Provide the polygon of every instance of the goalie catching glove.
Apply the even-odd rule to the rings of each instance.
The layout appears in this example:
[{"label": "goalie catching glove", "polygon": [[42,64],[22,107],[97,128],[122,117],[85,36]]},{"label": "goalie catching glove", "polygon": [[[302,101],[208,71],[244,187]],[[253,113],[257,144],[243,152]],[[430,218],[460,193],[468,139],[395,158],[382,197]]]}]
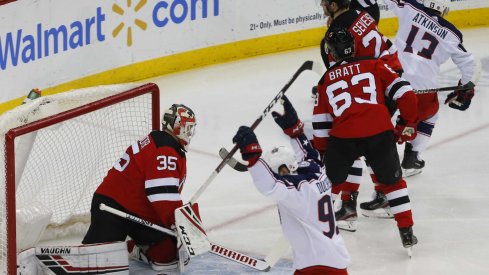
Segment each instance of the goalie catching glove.
[{"label": "goalie catching glove", "polygon": [[251,128],[246,126],[241,126],[238,131],[232,139],[233,143],[236,143],[240,149],[242,155],[242,159],[248,162],[248,167],[253,166],[258,160],[262,154],[262,150],[258,142],[257,138],[255,134]]},{"label": "goalie catching glove", "polygon": [[302,121],[299,119],[296,111],[287,97],[283,96],[281,101],[283,105],[284,109],[284,113],[285,114],[281,115],[277,112],[272,112],[272,115],[276,123],[283,129],[284,133],[293,138],[300,136],[303,132],[304,125]]},{"label": "goalie catching glove", "polygon": [[[475,86],[472,82],[468,82],[468,83],[464,85],[468,88],[463,90],[454,91],[448,95],[445,101],[445,104],[449,103],[449,107],[463,111],[464,111],[469,108],[470,104],[475,92],[474,87]],[[459,81],[458,85],[461,85],[461,82]]]},{"label": "goalie catching glove", "polygon": [[416,136],[417,135],[416,124],[415,122],[408,122],[404,120],[401,116],[398,116],[396,125],[394,130],[395,140],[398,144],[401,144],[407,141],[409,141],[413,140]]}]

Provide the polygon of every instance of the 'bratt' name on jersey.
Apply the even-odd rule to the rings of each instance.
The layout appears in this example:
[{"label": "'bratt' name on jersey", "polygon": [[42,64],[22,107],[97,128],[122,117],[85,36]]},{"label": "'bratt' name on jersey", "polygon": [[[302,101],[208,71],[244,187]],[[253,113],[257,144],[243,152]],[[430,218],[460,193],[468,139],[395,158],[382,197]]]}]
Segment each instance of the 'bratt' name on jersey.
[{"label": "'bratt' name on jersey", "polygon": [[328,72],[330,79],[333,80],[337,78],[358,74],[360,73],[360,64],[354,64],[350,65],[331,70]]}]

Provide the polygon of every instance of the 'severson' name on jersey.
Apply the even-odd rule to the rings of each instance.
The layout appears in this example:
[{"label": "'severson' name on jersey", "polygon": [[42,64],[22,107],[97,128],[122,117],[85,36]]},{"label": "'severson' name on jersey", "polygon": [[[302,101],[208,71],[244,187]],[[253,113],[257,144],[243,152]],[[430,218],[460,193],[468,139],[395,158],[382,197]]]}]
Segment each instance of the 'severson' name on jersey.
[{"label": "'severson' name on jersey", "polygon": [[413,22],[417,23],[426,28],[426,29],[431,31],[443,39],[445,39],[446,35],[448,34],[448,30],[439,27],[439,25],[431,18],[424,15],[418,12],[412,20]]}]

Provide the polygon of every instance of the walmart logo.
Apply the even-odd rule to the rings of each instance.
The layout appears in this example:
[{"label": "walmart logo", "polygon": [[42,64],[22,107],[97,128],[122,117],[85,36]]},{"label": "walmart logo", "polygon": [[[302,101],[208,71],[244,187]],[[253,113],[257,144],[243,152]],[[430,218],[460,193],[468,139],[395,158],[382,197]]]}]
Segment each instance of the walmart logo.
[{"label": "walmart logo", "polygon": [[[6,33],[0,33],[0,69],[5,70],[9,68],[28,63],[64,52],[71,51],[97,43],[118,43],[113,41],[106,41],[106,14],[102,7],[96,7],[93,15],[81,20],[72,21],[58,26],[48,26],[44,23],[35,24],[35,30],[30,32],[20,29]],[[126,5],[121,6],[115,1],[110,10],[118,16],[115,28],[111,30],[112,36],[116,42],[125,34],[125,44],[128,48],[134,45],[133,30],[147,31],[150,23],[157,28],[163,28],[170,24],[179,25],[187,21],[204,20],[211,16],[219,17],[219,0],[158,0],[151,9],[151,18],[140,18],[141,11],[147,8],[147,0],[140,0],[133,6],[132,0],[125,0]],[[130,24],[124,23],[131,12],[135,18]]]},{"label": "walmart logo", "polygon": [[17,66],[19,62],[23,63],[27,63],[35,61],[39,59],[58,54],[61,50],[65,52],[71,50],[87,46],[97,41],[101,42],[106,40],[101,27],[105,21],[105,15],[100,7],[97,8],[94,16],[86,18],[85,20],[69,22],[68,24],[55,27],[46,28],[45,24],[37,23],[34,33],[26,33],[22,28],[14,32],[10,32],[4,35],[0,33],[0,67],[3,71],[8,67],[9,61],[12,66]]},{"label": "walmart logo", "polygon": [[[147,29],[147,23],[144,21],[140,19],[136,18],[133,23],[143,31]],[[126,44],[128,47],[132,46],[132,27],[128,26],[126,30],[127,34]],[[112,37],[117,37],[121,31],[124,27],[124,22],[120,22],[117,26],[112,32]],[[125,12],[123,8],[116,4],[113,4],[112,9],[112,11],[119,15],[123,16]],[[145,5],[147,1],[145,0],[140,0],[138,4],[135,6],[134,10],[136,13]],[[127,0],[127,8],[130,9],[131,7],[131,0]]]}]

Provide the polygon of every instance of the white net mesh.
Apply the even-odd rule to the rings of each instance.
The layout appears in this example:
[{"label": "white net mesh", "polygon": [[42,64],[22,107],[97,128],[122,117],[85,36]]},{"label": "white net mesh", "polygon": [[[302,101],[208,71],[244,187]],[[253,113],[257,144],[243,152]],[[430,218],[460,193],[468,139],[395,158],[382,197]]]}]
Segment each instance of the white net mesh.
[{"label": "white net mesh", "polygon": [[[112,105],[69,119],[45,128],[15,138],[16,205],[17,209],[33,202],[40,202],[53,212],[51,226],[59,228],[74,221],[86,221],[89,213],[92,194],[109,169],[131,143],[148,134],[152,129],[152,98],[149,92]],[[36,99],[29,103],[18,107],[0,116],[0,142],[5,145],[5,135],[10,129],[82,106],[137,87],[137,84],[128,84],[93,87]],[[6,273],[7,236],[6,223],[6,201],[5,192],[0,192],[0,270],[2,274]],[[0,169],[0,177],[4,190],[6,185],[6,169]],[[1,150],[0,167],[6,167],[5,150]],[[17,243],[23,237],[18,235]],[[61,234],[56,232],[52,237]]]}]

